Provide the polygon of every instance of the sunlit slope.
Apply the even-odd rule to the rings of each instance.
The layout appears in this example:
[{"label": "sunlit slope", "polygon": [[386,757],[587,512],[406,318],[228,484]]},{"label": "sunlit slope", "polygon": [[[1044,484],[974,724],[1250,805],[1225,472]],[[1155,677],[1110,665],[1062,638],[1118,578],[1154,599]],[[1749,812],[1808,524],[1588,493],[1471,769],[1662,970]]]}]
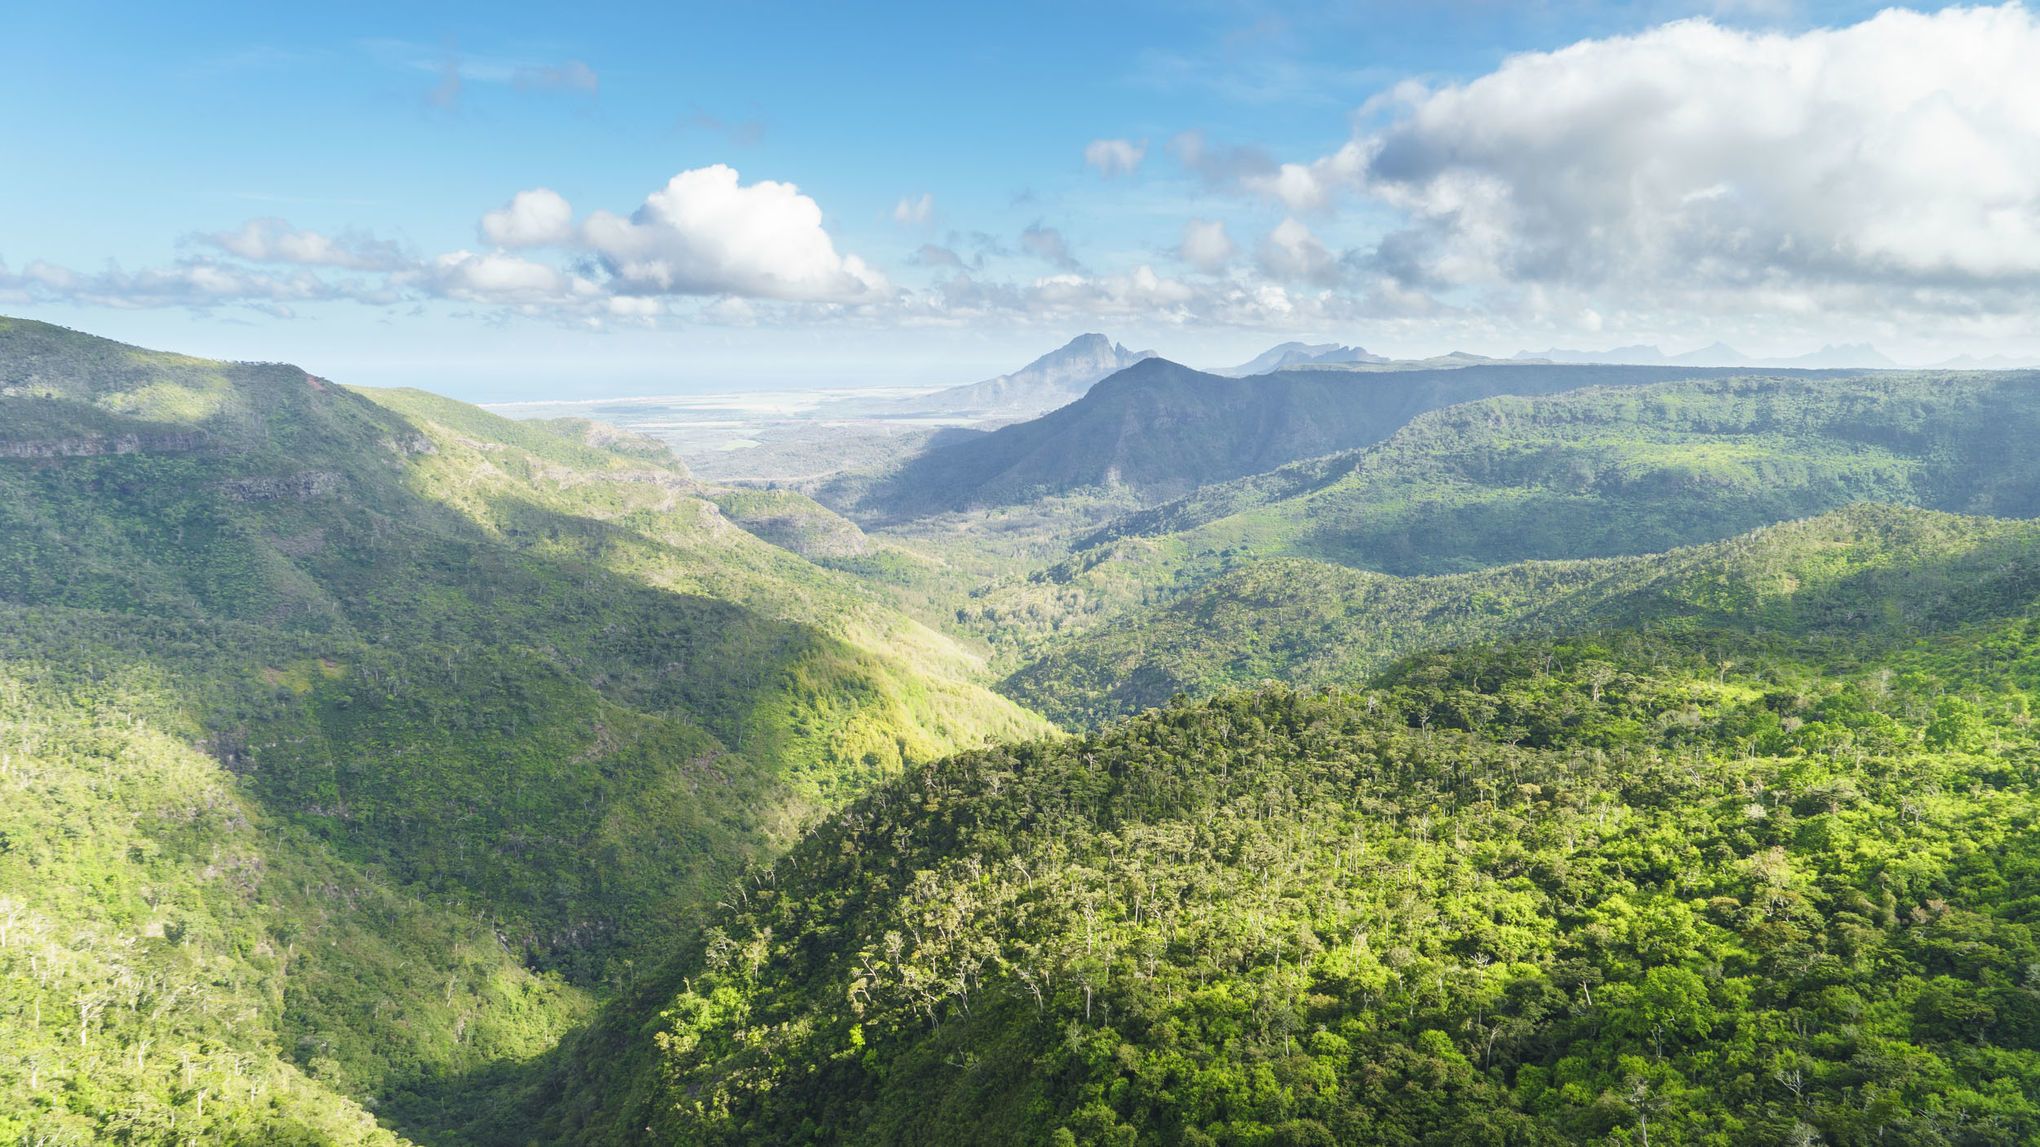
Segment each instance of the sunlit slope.
[{"label": "sunlit slope", "polygon": [[1006,650],[1025,650],[1047,633],[1091,627],[1139,604],[1154,604],[1262,557],[1299,557],[1402,576],[1462,572],[1527,560],[1559,560],[1656,553],[1864,502],[2010,517],[2040,514],[2040,463],[2025,445],[2040,433],[2040,374],[1885,374],[1821,379],[1738,378],[1580,391],[1540,398],[1495,398],[1421,415],[1377,446],[1320,458],[1199,491],[1188,498],[1127,517],[1055,565],[988,587],[963,607],[965,620]]},{"label": "sunlit slope", "polygon": [[1298,557],[1248,562],[1160,605],[1134,611],[1109,626],[1056,641],[1004,683],[1015,696],[1068,723],[1083,724],[1167,702],[1176,693],[1203,696],[1273,680],[1294,684],[1352,684],[1396,658],[1422,650],[1484,644],[1505,639],[1637,627],[1787,634],[1838,641],[1901,640],[1945,614],[1991,599],[2013,603],[2040,596],[2040,522],[1957,516],[1915,509],[1866,504],[1664,554],[1575,561],[1516,563],[1464,574],[1401,578]]},{"label": "sunlit slope", "polygon": [[671,991],[585,1064],[631,1064],[623,1086],[560,1090],[549,1133],[579,1142],[1070,1143],[1533,1143],[1650,1142],[2023,1143],[2040,1134],[2040,1016],[2029,969],[2040,948],[2031,911],[2040,757],[2029,715],[2040,680],[2040,629],[2031,594],[1970,599],[1953,587],[1917,618],[1918,643],[1772,636],[1740,605],[1741,627],[1575,639],[1418,656],[1363,691],[1265,689],[1152,712],[1082,739],[964,754],[881,787],[751,882],[684,957]]},{"label": "sunlit slope", "polygon": [[[113,818],[156,840],[157,779],[110,785],[89,778],[127,758],[81,747],[108,721],[147,744],[156,772],[223,802],[253,850],[245,916],[191,925],[234,933],[222,956],[263,989],[277,1072],[300,1072],[406,1122],[444,1081],[543,1050],[636,955],[687,929],[691,915],[744,861],[772,855],[809,819],[911,761],[1044,728],[1040,720],[979,686],[976,659],[949,639],[885,607],[852,582],[732,526],[664,451],[595,427],[522,425],[415,392],[364,395],[285,366],[217,363],[138,350],[41,324],[0,320],[0,616],[13,631],[0,671],[58,680],[22,697],[19,721],[68,730],[42,742],[69,779],[24,792],[11,848],[0,848],[0,895],[22,903],[41,878],[21,857],[55,852],[85,817]],[[94,870],[53,880],[35,910],[59,939],[172,877],[76,857]],[[101,1135],[129,1099],[88,1032],[66,1104]],[[197,886],[220,867],[202,825],[160,849],[157,869]],[[71,1004],[38,988],[4,1024],[61,1034]],[[0,1088],[25,1087],[36,1069],[0,1058]],[[167,1110],[195,1119],[198,1089],[178,1085]],[[249,963],[264,945],[291,953],[273,968]],[[175,993],[189,969],[172,965],[162,980]],[[314,930],[332,942],[291,944]]]}]

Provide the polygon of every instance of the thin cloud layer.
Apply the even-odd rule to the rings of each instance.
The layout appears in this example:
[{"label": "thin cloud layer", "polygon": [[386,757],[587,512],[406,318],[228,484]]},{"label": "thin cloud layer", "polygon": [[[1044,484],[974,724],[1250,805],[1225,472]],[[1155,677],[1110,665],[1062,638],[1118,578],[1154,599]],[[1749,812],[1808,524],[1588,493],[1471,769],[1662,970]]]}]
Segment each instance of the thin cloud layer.
[{"label": "thin cloud layer", "polygon": [[411,262],[398,244],[361,233],[345,233],[336,237],[294,227],[283,219],[270,217],[250,220],[237,230],[189,236],[186,240],[252,262],[335,268],[365,271],[395,271]]}]

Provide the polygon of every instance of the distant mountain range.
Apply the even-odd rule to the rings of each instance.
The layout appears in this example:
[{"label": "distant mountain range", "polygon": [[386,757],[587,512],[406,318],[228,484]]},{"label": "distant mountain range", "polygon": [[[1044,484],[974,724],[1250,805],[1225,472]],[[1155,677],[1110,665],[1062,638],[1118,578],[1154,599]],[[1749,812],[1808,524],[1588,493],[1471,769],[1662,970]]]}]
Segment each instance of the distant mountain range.
[{"label": "distant mountain range", "polygon": [[1800,356],[1759,358],[1749,356],[1724,343],[1718,342],[1699,349],[1670,356],[1654,345],[1631,345],[1603,351],[1587,351],[1555,348],[1536,352],[1521,352],[1515,356],[1516,361],[1588,364],[1674,365],[1708,367],[1749,367],[1803,369],[1890,369],[1900,365],[1867,344],[1829,344],[1816,351]]},{"label": "distant mountain range", "polygon": [[[1385,357],[1357,345],[1287,341],[1271,347],[1246,362],[1201,372],[1213,377],[1238,379],[1291,371],[1419,371],[1493,365],[1595,365],[1832,370],[1898,369],[1901,365],[1867,343],[1829,344],[1805,355],[1755,358],[1721,342],[1678,354],[1667,354],[1655,345],[1635,344],[1600,351],[1559,348],[1520,352],[1507,360],[1459,351],[1417,359]],[[911,398],[877,403],[855,401],[830,405],[829,413],[970,419],[979,423],[1010,424],[1041,416],[1081,399],[1099,382],[1136,363],[1159,357],[1154,350],[1132,351],[1101,333],[1086,333],[1008,374]],[[1969,370],[2018,369],[2040,365],[2040,360],[1965,355],[1933,365],[1930,369]]]},{"label": "distant mountain range", "polygon": [[888,412],[1012,421],[1035,417],[1083,397],[1096,382],[1140,361],[1155,357],[1153,350],[1132,351],[1099,333],[1087,333],[1009,374],[888,404]]},{"label": "distant mountain range", "polygon": [[2016,370],[2040,367],[2040,356],[2019,357],[2003,355],[1979,356],[1965,354],[1933,364],[1933,369],[1950,370]]},{"label": "distant mountain range", "polygon": [[1276,345],[1247,362],[1232,367],[1212,370],[1211,374],[1235,378],[1259,375],[1306,365],[1319,365],[1365,363],[1388,363],[1388,358],[1370,353],[1361,347],[1332,343],[1310,344],[1293,341]]}]

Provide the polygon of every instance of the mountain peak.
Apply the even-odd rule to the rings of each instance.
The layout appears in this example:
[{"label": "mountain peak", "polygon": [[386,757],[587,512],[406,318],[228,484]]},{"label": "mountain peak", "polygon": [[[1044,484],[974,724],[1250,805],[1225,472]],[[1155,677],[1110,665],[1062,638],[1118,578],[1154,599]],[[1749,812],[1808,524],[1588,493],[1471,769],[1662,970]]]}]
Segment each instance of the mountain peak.
[{"label": "mountain peak", "polygon": [[1306,343],[1299,341],[1289,341],[1275,345],[1249,361],[1229,368],[1216,369],[1209,372],[1224,377],[1249,377],[1302,366],[1359,363],[1380,363],[1389,361],[1360,347],[1334,343]]},{"label": "mountain peak", "polygon": [[978,383],[954,387],[906,401],[901,407],[919,413],[935,413],[1010,420],[1031,418],[1080,398],[1099,380],[1155,355],[1152,350],[1132,351],[1101,333],[1088,331],[1016,370]]}]

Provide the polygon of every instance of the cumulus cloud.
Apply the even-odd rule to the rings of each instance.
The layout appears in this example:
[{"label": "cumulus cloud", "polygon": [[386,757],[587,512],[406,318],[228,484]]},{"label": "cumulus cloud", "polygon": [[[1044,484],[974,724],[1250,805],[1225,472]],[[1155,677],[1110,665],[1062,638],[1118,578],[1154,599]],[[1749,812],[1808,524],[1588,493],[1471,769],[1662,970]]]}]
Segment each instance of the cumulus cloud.
[{"label": "cumulus cloud", "polygon": [[1124,139],[1097,139],[1089,143],[1084,150],[1084,161],[1087,166],[1095,169],[1102,175],[1109,178],[1116,175],[1130,175],[1138,168],[1145,156],[1147,145],[1145,140],[1135,142]]},{"label": "cumulus cloud", "polygon": [[932,218],[934,207],[932,194],[924,193],[917,197],[903,197],[896,204],[893,211],[893,220],[904,225],[914,225],[925,224]]},{"label": "cumulus cloud", "polygon": [[678,173],[628,217],[595,211],[581,227],[581,241],[603,266],[618,294],[731,295],[768,299],[831,302],[873,302],[889,289],[885,277],[855,256],[839,254],[822,224],[822,209],[793,184],[767,180],[744,186],[736,170],[720,164]]},{"label": "cumulus cloud", "polygon": [[1439,87],[1403,85],[1364,115],[1380,125],[1312,164],[1287,164],[1247,183],[1297,211],[1323,209],[1345,195],[1365,196],[1402,214],[1374,255],[1379,270],[1409,285],[1533,287],[1541,291],[1681,293],[1695,306],[1774,310],[2030,308],[2040,277],[2040,68],[2040,19],[2020,4],[1922,13],[1892,9],[1856,25],[1791,34],[1746,32],[1698,19],[1511,59],[1480,79]]},{"label": "cumulus cloud", "polygon": [[423,281],[436,295],[467,301],[517,306],[533,306],[594,301],[604,294],[597,283],[546,264],[502,252],[475,253],[461,250],[438,255],[427,267]]},{"label": "cumulus cloud", "polygon": [[1342,277],[1339,259],[1315,237],[1307,226],[1290,217],[1272,230],[1257,247],[1256,257],[1263,272],[1278,280],[1302,282],[1320,286],[1336,285]]},{"label": "cumulus cloud", "polygon": [[1212,272],[1222,269],[1236,255],[1236,249],[1221,220],[1192,219],[1185,225],[1179,249],[1180,257],[1187,263],[1201,270]]},{"label": "cumulus cloud", "polygon": [[481,218],[480,231],[483,238],[494,245],[509,248],[560,245],[570,242],[574,235],[572,207],[566,199],[550,189],[539,188],[518,192],[504,207],[487,213]]},{"label": "cumulus cloud", "polygon": [[191,235],[187,240],[252,262],[290,264],[370,271],[395,270],[411,262],[396,243],[353,231],[334,236],[296,228],[281,218],[250,219],[239,230]]},{"label": "cumulus cloud", "polygon": [[[0,266],[0,293],[10,299],[59,299],[113,306],[266,307],[294,301],[350,300],[381,305],[439,297],[582,322],[611,318],[649,322],[672,312],[668,296],[744,299],[820,308],[884,302],[892,291],[884,276],[853,255],[839,253],[822,225],[821,208],[791,184],[766,181],[744,185],[734,170],[721,165],[681,172],[627,217],[598,210],[577,227],[570,203],[549,188],[527,189],[481,219],[478,231],[493,250],[457,250],[422,259],[406,256],[396,245],[351,232],[337,237],[299,229],[280,219],[257,219],[234,231],[193,235],[188,240],[234,258],[187,258],[172,266],[130,273],[112,269],[93,276],[39,261],[13,273]],[[557,248],[551,260],[528,257],[517,249]],[[293,264],[294,272],[281,275],[249,264]]]},{"label": "cumulus cloud", "polygon": [[1022,232],[1019,239],[1021,249],[1036,258],[1065,270],[1075,270],[1080,266],[1072,253],[1066,239],[1058,229],[1046,226],[1038,221],[1026,227]]}]

